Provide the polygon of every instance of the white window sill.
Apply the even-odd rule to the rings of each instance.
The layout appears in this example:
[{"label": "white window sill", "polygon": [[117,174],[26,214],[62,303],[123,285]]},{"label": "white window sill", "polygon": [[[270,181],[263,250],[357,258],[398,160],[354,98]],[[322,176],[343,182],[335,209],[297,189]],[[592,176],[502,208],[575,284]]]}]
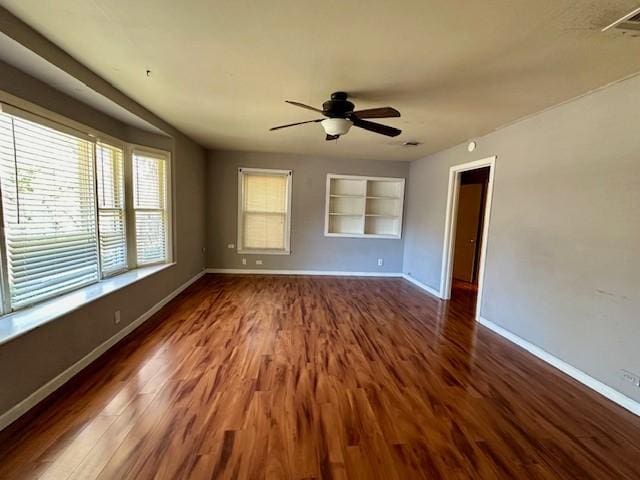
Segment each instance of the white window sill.
[{"label": "white window sill", "polygon": [[238,250],[237,253],[241,255],[289,255],[292,253],[288,250],[270,250],[266,249],[264,250],[253,249],[249,250]]},{"label": "white window sill", "polygon": [[0,317],[0,346],[38,327],[76,310],[89,303],[175,265],[175,263],[157,265],[137,268],[115,276],[107,278],[101,281],[19,311],[9,314]]}]

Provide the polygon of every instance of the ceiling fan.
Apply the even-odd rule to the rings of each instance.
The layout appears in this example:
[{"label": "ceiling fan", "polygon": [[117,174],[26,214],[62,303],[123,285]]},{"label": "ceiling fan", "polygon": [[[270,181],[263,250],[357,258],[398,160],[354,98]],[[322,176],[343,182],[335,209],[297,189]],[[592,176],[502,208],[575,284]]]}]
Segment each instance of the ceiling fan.
[{"label": "ceiling fan", "polygon": [[366,120],[370,118],[381,118],[400,117],[400,112],[393,108],[389,107],[376,108],[354,111],[355,105],[347,99],[348,95],[344,92],[333,92],[329,100],[323,103],[322,109],[315,108],[301,103],[287,100],[286,103],[317,112],[328,118],[322,118],[273,127],[270,131],[308,123],[321,123],[326,135],[326,140],[335,140],[348,132],[352,125],[376,133],[392,137],[400,135],[402,130]]}]

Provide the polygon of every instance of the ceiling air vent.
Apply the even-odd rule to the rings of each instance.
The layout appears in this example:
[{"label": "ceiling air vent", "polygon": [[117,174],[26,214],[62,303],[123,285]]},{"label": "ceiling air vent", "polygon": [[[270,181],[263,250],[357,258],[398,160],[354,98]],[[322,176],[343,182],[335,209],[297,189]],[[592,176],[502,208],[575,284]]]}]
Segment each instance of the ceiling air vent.
[{"label": "ceiling air vent", "polygon": [[619,30],[625,33],[633,34],[635,36],[640,36],[640,7],[635,9],[606,27],[602,29],[603,32],[612,29]]}]

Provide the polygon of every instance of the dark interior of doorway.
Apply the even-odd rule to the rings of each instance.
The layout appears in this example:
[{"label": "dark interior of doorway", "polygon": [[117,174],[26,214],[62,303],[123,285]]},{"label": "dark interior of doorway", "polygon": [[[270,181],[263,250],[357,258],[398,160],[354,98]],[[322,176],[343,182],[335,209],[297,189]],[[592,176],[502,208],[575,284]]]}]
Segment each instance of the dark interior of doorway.
[{"label": "dark interior of doorway", "polygon": [[464,298],[474,303],[477,295],[480,260],[483,238],[483,226],[490,170],[489,166],[460,173],[460,187],[458,191],[456,223],[456,234],[454,244],[453,272],[451,297],[460,299]]}]

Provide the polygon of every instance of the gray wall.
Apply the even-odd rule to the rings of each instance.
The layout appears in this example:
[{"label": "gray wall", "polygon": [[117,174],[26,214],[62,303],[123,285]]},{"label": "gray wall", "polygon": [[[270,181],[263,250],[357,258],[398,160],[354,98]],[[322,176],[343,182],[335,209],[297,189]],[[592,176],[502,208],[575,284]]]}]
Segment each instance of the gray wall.
[{"label": "gray wall", "polygon": [[[206,160],[204,151],[181,133],[112,86],[9,13],[0,8],[2,31],[102,94],[173,136],[177,265],[0,346],[0,415],[67,368],[199,272],[205,263],[201,252],[206,243],[209,268],[242,268],[239,256],[225,246],[236,241],[237,166],[288,168],[294,169],[292,256],[263,256],[264,268],[370,271],[399,271],[403,269],[437,290],[439,282],[448,170],[451,165],[498,154],[482,315],[639,401],[640,393],[618,379],[621,367],[640,373],[637,340],[640,336],[640,257],[637,250],[640,243],[640,136],[637,131],[640,102],[640,78],[634,78],[481,138],[478,150],[470,155],[462,145],[411,164],[403,240],[355,240],[323,237],[325,176],[327,172],[406,177],[409,169],[405,163],[343,160],[270,154],[214,152]],[[16,81],[16,71],[0,64],[0,88],[113,135],[150,142],[148,135],[131,129],[35,81]],[[122,311],[122,322],[116,327],[111,320],[115,309]],[[386,265],[379,269],[374,262],[382,256]],[[205,244],[205,212],[208,222]]]},{"label": "gray wall", "polygon": [[484,296],[481,311],[483,317],[501,326],[634,399],[640,400],[640,390],[620,380],[620,368],[640,373],[640,233],[640,136],[638,132],[640,105],[640,77],[635,77],[516,123],[479,139],[477,150],[470,155],[462,145],[411,163],[407,207],[404,270],[431,287],[439,289],[449,166],[497,155],[492,213],[489,233]]},{"label": "gray wall", "polygon": [[[210,152],[208,166],[208,216],[207,265],[211,268],[225,268],[352,271],[357,272],[402,272],[403,240],[379,239],[337,238],[324,236],[326,174],[330,173],[398,177],[407,178],[408,166],[407,162],[353,160],[282,154],[234,152]],[[243,266],[241,262],[242,256],[227,247],[229,243],[237,244],[237,189],[239,167],[293,169],[291,247],[292,255],[246,255],[247,265]],[[385,259],[382,267],[377,266],[377,258]],[[255,259],[263,259],[263,266],[256,266]]]},{"label": "gray wall", "polygon": [[[205,200],[206,158],[204,150],[179,132],[172,130],[173,139],[148,133],[123,124],[53,89],[4,63],[0,63],[0,89],[51,110],[125,140],[173,150],[173,174],[175,237],[175,258],[177,265],[104,297],[68,315],[46,324],[26,334],[0,346],[0,416],[5,412],[79,360],[137,318],[177,288],[204,269],[205,225]],[[113,322],[114,310],[121,310],[121,323],[116,326]],[[146,120],[154,123],[154,116],[149,116]]]}]

